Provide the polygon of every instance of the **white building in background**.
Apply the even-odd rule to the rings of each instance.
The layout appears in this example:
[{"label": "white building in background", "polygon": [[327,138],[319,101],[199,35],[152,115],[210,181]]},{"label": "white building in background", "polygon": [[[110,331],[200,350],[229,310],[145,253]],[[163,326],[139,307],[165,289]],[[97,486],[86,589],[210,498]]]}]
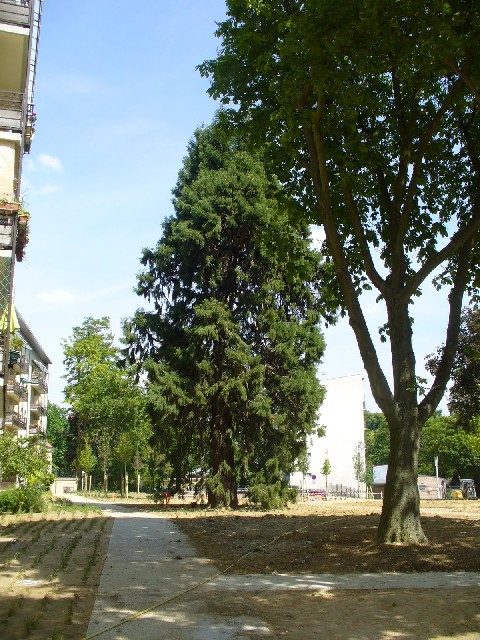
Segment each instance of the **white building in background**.
[{"label": "white building in background", "polygon": [[[353,460],[358,444],[364,445],[364,396],[361,375],[352,375],[343,377],[321,380],[326,390],[326,396],[319,413],[318,426],[323,426],[325,430],[325,435],[321,437],[314,435],[308,437],[309,471],[305,476],[300,472],[291,475],[291,485],[310,489],[325,489],[325,478],[322,474],[322,469],[326,458],[330,462],[331,470],[328,479],[328,491],[338,492],[358,489]],[[364,462],[364,446],[362,452]]]}]

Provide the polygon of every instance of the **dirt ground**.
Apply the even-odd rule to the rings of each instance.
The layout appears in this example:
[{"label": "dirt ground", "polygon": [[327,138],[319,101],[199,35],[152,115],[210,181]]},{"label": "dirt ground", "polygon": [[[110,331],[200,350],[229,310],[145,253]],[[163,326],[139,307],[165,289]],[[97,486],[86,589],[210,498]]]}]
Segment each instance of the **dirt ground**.
[{"label": "dirt ground", "polygon": [[[375,539],[381,504],[373,502],[329,501],[297,505],[284,512],[270,513],[250,512],[215,514],[176,512],[176,524],[187,534],[201,555],[211,558],[219,568],[233,574],[269,573],[349,573],[452,571],[480,572],[480,502],[462,501],[422,504],[422,524],[430,543],[420,547],[377,545]],[[480,588],[301,592],[210,593],[206,603],[210,612],[261,619],[266,622],[266,637],[285,638],[292,640],[436,640],[480,640]]]},{"label": "dirt ground", "polygon": [[0,517],[0,639],[5,640],[71,640],[82,638],[86,631],[103,566],[113,521],[97,512],[78,509],[40,514],[24,514]]},{"label": "dirt ground", "polygon": [[[237,511],[212,511],[176,503],[161,507],[132,499],[127,503],[130,508],[157,512],[163,516],[168,515],[189,538],[201,556],[209,558],[219,569],[233,574],[390,572],[461,571],[480,572],[480,501],[455,501],[422,504],[423,527],[430,541],[429,545],[411,548],[375,544],[375,538],[381,505],[375,502],[324,501],[300,504],[283,511],[267,513],[247,508]],[[5,516],[0,519],[0,639],[77,640],[84,638],[107,549],[112,520],[92,511],[68,511],[63,513]],[[343,592],[209,592],[202,602],[209,612],[232,616],[254,616],[265,621],[269,630],[266,637],[312,640],[317,638],[360,640],[368,639],[417,640],[455,638],[459,640],[478,640],[480,636],[480,587],[471,589],[398,590]],[[193,591],[179,607],[200,596]]]},{"label": "dirt ground", "polygon": [[375,539],[381,508],[380,501],[319,501],[298,504],[285,511],[268,513],[251,510],[236,512],[189,512],[170,506],[170,513],[175,515],[176,523],[190,538],[200,555],[211,558],[220,569],[224,570],[230,565],[229,573],[315,573],[461,571],[480,572],[480,501],[458,501],[426,502],[422,504],[422,526],[430,542],[425,546],[407,547],[400,545],[378,545]]}]

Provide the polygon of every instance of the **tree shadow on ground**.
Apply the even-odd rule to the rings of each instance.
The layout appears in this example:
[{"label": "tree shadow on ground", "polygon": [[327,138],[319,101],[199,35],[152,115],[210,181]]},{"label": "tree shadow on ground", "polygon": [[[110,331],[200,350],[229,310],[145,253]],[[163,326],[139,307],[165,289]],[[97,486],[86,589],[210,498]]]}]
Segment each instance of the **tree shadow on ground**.
[{"label": "tree shadow on ground", "polygon": [[429,540],[429,545],[413,546],[376,544],[376,535],[379,518],[378,512],[368,515],[318,515],[292,516],[280,514],[266,514],[255,516],[233,512],[227,515],[195,514],[190,517],[185,512],[174,520],[191,541],[202,556],[210,558],[219,568],[224,569],[233,563],[230,573],[333,573],[370,572],[480,571],[480,523],[476,520],[439,516],[424,516],[421,523]]}]

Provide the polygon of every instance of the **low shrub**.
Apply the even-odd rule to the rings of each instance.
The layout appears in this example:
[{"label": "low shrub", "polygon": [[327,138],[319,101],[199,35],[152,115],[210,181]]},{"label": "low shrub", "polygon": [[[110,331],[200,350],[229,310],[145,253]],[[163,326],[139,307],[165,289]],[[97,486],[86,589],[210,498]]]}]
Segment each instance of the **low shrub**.
[{"label": "low shrub", "polygon": [[55,482],[55,475],[49,472],[47,473],[46,473],[42,480],[40,484],[42,490],[47,491],[49,490],[51,485]]},{"label": "low shrub", "polygon": [[152,500],[155,504],[159,504],[163,505],[165,501],[165,492],[162,490],[153,490],[155,491],[151,494],[147,494],[147,499]]},{"label": "low shrub", "polygon": [[290,487],[284,473],[280,470],[278,462],[275,458],[266,462],[263,469],[257,473],[252,475],[249,485],[249,490],[248,494],[250,502],[260,506],[264,509],[276,509],[285,507],[288,503],[297,501],[298,491],[296,488]]},{"label": "low shrub", "polygon": [[21,487],[0,492],[0,513],[10,513],[12,514],[22,512],[42,512],[44,508],[43,492],[37,488],[27,487]]},{"label": "low shrub", "polygon": [[257,484],[251,487],[249,491],[249,496],[251,503],[258,505],[264,510],[284,508],[288,503],[295,502],[299,491],[295,488],[289,487],[278,482],[273,485],[261,484]]}]

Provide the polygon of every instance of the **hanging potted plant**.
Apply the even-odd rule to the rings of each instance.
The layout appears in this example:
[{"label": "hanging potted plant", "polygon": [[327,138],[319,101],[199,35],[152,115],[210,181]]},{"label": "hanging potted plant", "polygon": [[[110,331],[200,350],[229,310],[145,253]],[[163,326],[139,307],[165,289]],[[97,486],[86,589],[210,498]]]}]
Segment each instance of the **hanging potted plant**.
[{"label": "hanging potted plant", "polygon": [[16,257],[17,261],[21,262],[24,256],[25,251],[24,250],[27,243],[28,245],[29,235],[29,225],[30,213],[24,209],[22,205],[20,205],[18,216],[17,236],[16,247]]},{"label": "hanging potted plant", "polygon": [[12,351],[21,352],[23,349],[25,345],[24,341],[21,337],[13,334],[10,340],[10,350]]}]

